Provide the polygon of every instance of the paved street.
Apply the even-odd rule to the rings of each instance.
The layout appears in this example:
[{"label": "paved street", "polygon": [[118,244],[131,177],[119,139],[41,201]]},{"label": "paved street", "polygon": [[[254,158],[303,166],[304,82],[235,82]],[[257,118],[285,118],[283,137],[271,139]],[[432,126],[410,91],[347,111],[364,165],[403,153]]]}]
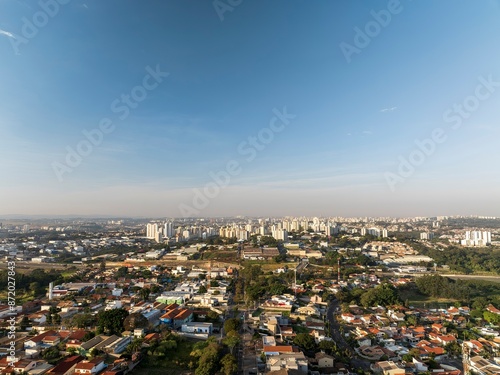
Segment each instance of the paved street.
[{"label": "paved street", "polygon": [[339,348],[343,350],[347,350],[351,353],[352,357],[350,363],[353,369],[360,368],[364,369],[366,371],[370,371],[370,362],[357,357],[356,352],[352,349],[343,336],[340,332],[340,326],[335,317],[334,312],[338,309],[340,309],[339,301],[336,299],[330,302],[327,312],[327,318],[330,323],[330,328],[331,336],[337,344]]}]

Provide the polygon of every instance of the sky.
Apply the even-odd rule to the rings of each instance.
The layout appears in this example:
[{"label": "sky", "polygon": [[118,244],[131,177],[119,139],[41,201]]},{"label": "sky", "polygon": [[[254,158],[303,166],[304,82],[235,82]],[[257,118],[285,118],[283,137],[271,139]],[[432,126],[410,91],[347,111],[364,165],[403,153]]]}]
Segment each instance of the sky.
[{"label": "sky", "polygon": [[499,173],[500,45],[500,4],[498,0],[389,1],[223,0],[210,1],[194,0],[93,0],[0,0],[0,215],[96,215],[141,217],[224,216],[369,216],[500,215]]}]

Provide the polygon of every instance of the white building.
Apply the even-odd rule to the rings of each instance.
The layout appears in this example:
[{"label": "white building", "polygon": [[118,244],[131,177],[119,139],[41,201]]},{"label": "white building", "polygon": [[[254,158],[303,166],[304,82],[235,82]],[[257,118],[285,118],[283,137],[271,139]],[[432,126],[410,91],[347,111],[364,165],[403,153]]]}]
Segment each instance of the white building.
[{"label": "white building", "polygon": [[171,222],[166,222],[164,226],[164,235],[169,238],[173,237],[174,236],[173,223]]},{"label": "white building", "polygon": [[424,232],[420,233],[420,239],[423,240],[432,240],[434,237],[434,233],[430,232]]},{"label": "white building", "polygon": [[491,232],[485,231],[466,231],[465,234],[465,239],[461,241],[461,245],[464,246],[485,246],[489,244],[491,244]]},{"label": "white building", "polygon": [[150,239],[154,239],[158,231],[158,224],[154,223],[148,223],[146,229],[146,237]]}]

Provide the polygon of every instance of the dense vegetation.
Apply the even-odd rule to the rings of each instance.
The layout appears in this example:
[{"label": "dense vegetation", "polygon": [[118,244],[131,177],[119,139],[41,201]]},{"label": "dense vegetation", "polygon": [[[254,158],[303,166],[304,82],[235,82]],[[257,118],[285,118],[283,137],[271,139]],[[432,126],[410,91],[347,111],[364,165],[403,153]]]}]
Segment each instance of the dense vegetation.
[{"label": "dense vegetation", "polygon": [[365,307],[378,306],[376,305],[388,306],[402,303],[401,302],[397,290],[392,286],[388,284],[383,284],[374,288],[365,290],[360,288],[352,289],[353,290],[344,289],[336,293],[336,297],[340,302],[347,305],[352,304],[361,305]]},{"label": "dense vegetation", "polygon": [[97,314],[97,327],[96,332],[99,333],[116,334],[120,335],[124,330],[124,322],[128,315],[129,315],[128,311],[122,308],[118,308],[120,309],[102,310]]},{"label": "dense vegetation", "polygon": [[434,259],[437,264],[442,265],[448,265],[452,271],[466,274],[483,273],[500,274],[500,250],[498,247],[470,248],[452,245],[443,250],[434,248],[430,248],[425,245],[414,240],[406,240],[404,241],[414,248],[420,253],[428,256]]},{"label": "dense vegetation", "polygon": [[[59,284],[65,281],[70,281],[72,278],[64,278],[61,271],[52,269],[48,271],[41,269],[35,269],[28,273],[17,272],[15,277],[16,283],[16,295],[20,300],[23,296],[36,298],[42,294],[44,294],[47,289],[50,282],[54,282],[55,285]],[[8,280],[8,269],[4,269],[0,271],[0,280]],[[7,283],[1,283],[0,292],[5,292],[7,288]],[[68,272],[68,270],[63,272]]]},{"label": "dense vegetation", "polygon": [[[500,305],[500,284],[498,283],[481,280],[455,280],[437,275],[427,275],[416,279],[415,284],[421,294],[437,298],[455,299],[464,304],[468,304],[474,309],[482,310],[489,304]],[[410,288],[410,286],[404,288]]]},{"label": "dense vegetation", "polygon": [[250,302],[255,301],[265,296],[269,296],[281,294],[289,291],[289,284],[294,278],[293,272],[289,271],[285,274],[277,275],[270,274],[265,275],[260,265],[249,265],[240,270],[240,274],[238,278],[233,281],[231,287],[235,296],[234,297],[235,302]]}]

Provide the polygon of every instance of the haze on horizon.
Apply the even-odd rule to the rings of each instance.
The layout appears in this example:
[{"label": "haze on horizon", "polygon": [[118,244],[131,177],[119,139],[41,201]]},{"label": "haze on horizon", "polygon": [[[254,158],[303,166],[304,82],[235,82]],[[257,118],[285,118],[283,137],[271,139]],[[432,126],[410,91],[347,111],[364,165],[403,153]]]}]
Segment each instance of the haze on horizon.
[{"label": "haze on horizon", "polygon": [[226,12],[205,1],[107,1],[75,0],[44,10],[39,3],[0,1],[0,215],[94,215],[138,217],[225,216],[394,216],[478,215],[500,216],[499,166],[500,50],[497,46],[500,32],[500,1],[360,1],[312,2],[297,1],[244,1]]}]

